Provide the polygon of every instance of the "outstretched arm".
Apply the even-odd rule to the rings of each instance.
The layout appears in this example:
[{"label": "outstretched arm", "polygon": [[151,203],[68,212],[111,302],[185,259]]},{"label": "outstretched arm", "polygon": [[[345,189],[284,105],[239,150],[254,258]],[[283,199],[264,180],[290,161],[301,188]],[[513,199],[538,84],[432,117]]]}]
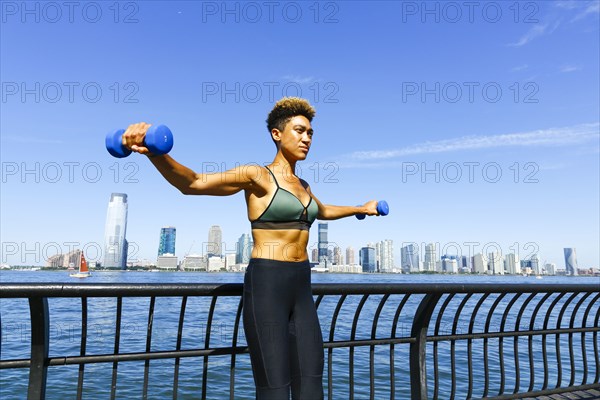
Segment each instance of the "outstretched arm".
[{"label": "outstretched arm", "polygon": [[170,155],[153,155],[143,144],[145,134],[150,125],[145,123],[137,123],[129,126],[123,136],[123,144],[135,152],[146,155],[165,179],[184,194],[189,195],[209,195],[224,196],[234,194],[244,189],[252,189],[261,173],[259,167],[251,165],[237,167],[221,173],[199,174],[177,162]]},{"label": "outstretched arm", "polygon": [[376,208],[377,206],[377,200],[371,200],[361,206],[350,206],[328,205],[321,203],[313,193],[308,186],[306,186],[307,190],[318,206],[318,213],[317,218],[321,220],[333,220],[355,215],[359,214],[372,215],[379,215]]}]

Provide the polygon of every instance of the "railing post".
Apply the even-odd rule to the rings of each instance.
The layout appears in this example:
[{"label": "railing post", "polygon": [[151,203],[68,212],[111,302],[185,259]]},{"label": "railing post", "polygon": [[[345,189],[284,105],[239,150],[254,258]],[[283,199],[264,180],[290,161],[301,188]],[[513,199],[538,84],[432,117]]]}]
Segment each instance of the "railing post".
[{"label": "railing post", "polygon": [[425,296],[419,305],[414,318],[411,333],[411,337],[416,340],[410,344],[410,369],[411,391],[411,399],[427,400],[427,382],[426,359],[427,332],[430,320],[434,309],[441,297],[440,293],[430,293]]},{"label": "railing post", "polygon": [[49,348],[49,319],[47,298],[43,297],[30,297],[29,299],[31,322],[31,355],[28,392],[28,399],[32,400],[45,399],[45,394],[48,362]]}]

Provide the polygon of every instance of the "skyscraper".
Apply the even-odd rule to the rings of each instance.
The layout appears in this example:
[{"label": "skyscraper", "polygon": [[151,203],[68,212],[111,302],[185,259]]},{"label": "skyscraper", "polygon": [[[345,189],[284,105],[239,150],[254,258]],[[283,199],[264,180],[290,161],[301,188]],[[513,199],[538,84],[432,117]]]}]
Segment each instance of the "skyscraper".
[{"label": "skyscraper", "polygon": [[481,253],[476,253],[472,258],[473,272],[479,274],[484,274],[488,273],[488,270],[487,261]]},{"label": "skyscraper", "polygon": [[123,193],[112,193],[109,201],[105,226],[104,244],[104,257],[103,268],[126,269],[127,253],[127,242],[126,238],[127,216],[128,210],[127,195]]},{"label": "skyscraper", "polygon": [[248,264],[251,257],[253,243],[250,235],[244,232],[238,240],[237,244],[236,253],[235,264]]},{"label": "skyscraper", "polygon": [[210,229],[208,239],[207,248],[206,252],[207,256],[216,256],[220,257],[222,254],[222,232],[220,226],[214,224]]},{"label": "skyscraper", "polygon": [[521,272],[521,266],[520,261],[518,255],[517,255],[513,253],[508,253],[510,254],[507,254],[504,262],[505,266],[505,269],[508,274],[520,274]]},{"label": "skyscraper", "polygon": [[419,272],[419,260],[418,249],[413,243],[408,245],[401,248],[401,267],[404,272],[408,273],[415,272]]},{"label": "skyscraper", "polygon": [[318,223],[318,261],[320,262],[328,259],[328,223]]},{"label": "skyscraper", "polygon": [[577,268],[578,269],[576,256],[576,252],[575,248],[564,248],[565,266],[566,274],[569,275],[574,276],[578,274]]},{"label": "skyscraper", "polygon": [[436,271],[436,248],[434,244],[430,243],[425,246],[424,265],[424,271],[427,271],[432,272]]},{"label": "skyscraper", "polygon": [[454,273],[452,274],[458,273],[458,260],[457,256],[453,255],[444,255],[441,257],[442,271],[442,272],[449,273]]},{"label": "skyscraper", "polygon": [[471,258],[467,256],[462,255],[457,257],[458,266],[459,272],[463,272],[470,273],[472,272]]},{"label": "skyscraper", "polygon": [[[385,239],[379,243],[379,256],[377,257],[379,261],[379,272],[390,272],[394,269],[393,245],[393,241],[389,239]],[[417,257],[417,264],[418,262],[418,255]]]},{"label": "skyscraper", "polygon": [[176,230],[176,228],[170,226],[161,228],[159,243],[158,255],[159,257],[168,254],[175,255]]},{"label": "skyscraper", "polygon": [[534,273],[540,275],[541,275],[542,270],[542,266],[539,265],[539,259],[537,254],[533,254],[531,257],[531,267]]},{"label": "skyscraper", "polygon": [[333,256],[333,264],[338,265],[343,265],[342,254],[340,247],[336,246],[334,247]]},{"label": "skyscraper", "polygon": [[359,252],[359,261],[362,268],[363,272],[375,272],[375,266],[376,268],[375,259],[375,247],[369,244],[367,246],[360,249]]},{"label": "skyscraper", "polygon": [[311,255],[311,259],[313,263],[317,263],[319,262],[318,259],[319,259],[318,254],[318,248],[313,248],[312,251]]},{"label": "skyscraper", "polygon": [[349,265],[355,265],[355,251],[352,246],[351,248],[349,245],[346,250],[346,264]]},{"label": "skyscraper", "polygon": [[492,252],[488,254],[488,270],[491,274],[498,275],[504,275],[504,258],[501,253],[497,252]]},{"label": "skyscraper", "polygon": [[375,244],[375,271],[377,272],[381,272],[381,262],[380,258],[381,252],[381,243],[379,242]]}]

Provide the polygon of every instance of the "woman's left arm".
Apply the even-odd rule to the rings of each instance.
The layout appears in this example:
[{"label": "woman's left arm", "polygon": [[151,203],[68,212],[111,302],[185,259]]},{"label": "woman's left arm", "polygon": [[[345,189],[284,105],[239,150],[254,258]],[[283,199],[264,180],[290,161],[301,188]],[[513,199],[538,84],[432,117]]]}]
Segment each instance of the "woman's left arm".
[{"label": "woman's left arm", "polygon": [[318,206],[318,212],[317,219],[322,220],[334,220],[359,214],[370,215],[379,215],[377,211],[377,200],[372,200],[367,202],[363,205],[355,206],[344,206],[324,204],[320,202],[311,190],[308,184],[304,182],[303,183],[306,189]]}]

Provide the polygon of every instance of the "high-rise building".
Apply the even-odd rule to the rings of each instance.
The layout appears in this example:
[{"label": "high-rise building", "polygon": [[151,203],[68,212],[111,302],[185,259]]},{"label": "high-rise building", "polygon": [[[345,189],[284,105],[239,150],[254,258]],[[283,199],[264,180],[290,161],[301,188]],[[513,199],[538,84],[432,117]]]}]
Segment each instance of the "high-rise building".
[{"label": "high-rise building", "polygon": [[318,263],[319,261],[319,249],[317,248],[313,248],[315,249],[312,249],[311,259],[313,263]]},{"label": "high-rise building", "polygon": [[538,275],[541,275],[541,267],[539,261],[538,255],[537,254],[533,254],[531,257],[531,267],[534,273]]},{"label": "high-rise building", "polygon": [[518,256],[513,253],[508,253],[504,261],[504,267],[507,274],[521,274],[521,266],[520,261]]},{"label": "high-rise building", "polygon": [[458,268],[459,272],[467,273],[471,273],[472,271],[471,258],[467,256],[462,255],[457,257]]},{"label": "high-rise building", "polygon": [[385,239],[379,243],[378,250],[378,254],[377,258],[379,263],[379,272],[392,272],[395,266],[394,264],[393,249],[393,241],[389,239]]},{"label": "high-rise building", "polygon": [[335,246],[333,252],[333,264],[338,265],[342,265],[343,263],[342,254],[341,250],[339,246]]},{"label": "high-rise building", "polygon": [[430,243],[425,246],[424,264],[423,267],[424,271],[431,272],[436,271],[436,260],[437,262],[436,248],[434,244]]},{"label": "high-rise building", "polygon": [[451,255],[443,255],[441,258],[441,262],[442,266],[441,268],[443,273],[451,273],[455,274],[458,273],[458,260],[457,256]]},{"label": "high-rise building", "polygon": [[158,255],[159,257],[166,254],[170,254],[174,255],[175,253],[176,232],[176,228],[170,226],[161,228],[159,243]]},{"label": "high-rise building", "polygon": [[367,246],[360,249],[359,252],[359,261],[363,272],[375,272],[376,265],[375,254],[375,246],[368,244]]},{"label": "high-rise building", "polygon": [[536,273],[535,272],[532,267],[532,263],[531,260],[520,260],[520,266],[522,273],[528,275],[534,273]]},{"label": "high-rise building", "polygon": [[380,258],[381,248],[381,243],[379,242],[375,244],[375,271],[377,272],[381,272],[381,262]]},{"label": "high-rise building", "polygon": [[104,255],[103,268],[126,269],[127,251],[128,246],[126,238],[127,217],[128,209],[127,194],[121,193],[112,193],[110,199],[108,206],[105,228],[104,243]]},{"label": "high-rise building", "polygon": [[322,262],[324,260],[328,259],[328,223],[318,223],[318,262]]},{"label": "high-rise building", "polygon": [[496,252],[492,252],[488,254],[488,269],[491,274],[498,275],[504,275],[504,258],[500,253]]},{"label": "high-rise building", "polygon": [[569,275],[574,276],[578,274],[578,269],[576,256],[576,252],[575,248],[564,248],[565,266],[566,274]]},{"label": "high-rise building", "polygon": [[413,244],[409,244],[401,248],[401,267],[404,273],[408,273],[415,272],[419,272],[419,261],[418,248]]},{"label": "high-rise building", "polygon": [[488,269],[487,262],[481,253],[476,253],[472,258],[472,262],[474,273],[480,274],[484,274],[488,273]]},{"label": "high-rise building", "polygon": [[209,233],[206,253],[208,257],[215,256],[220,257],[222,254],[222,232],[220,226],[214,225],[210,227]]},{"label": "high-rise building", "polygon": [[349,265],[355,265],[355,250],[352,248],[354,247],[348,246],[346,250],[346,264]]},{"label": "high-rise building", "polygon": [[253,244],[252,239],[250,235],[244,232],[238,240],[237,244],[236,253],[235,264],[248,264],[251,257],[252,248]]},{"label": "high-rise building", "polygon": [[545,266],[545,273],[548,275],[556,275],[556,264],[552,263],[546,263]]},{"label": "high-rise building", "polygon": [[225,254],[224,259],[225,269],[230,272],[234,271],[234,267],[238,263],[236,262],[237,254],[232,253],[230,254]]}]

